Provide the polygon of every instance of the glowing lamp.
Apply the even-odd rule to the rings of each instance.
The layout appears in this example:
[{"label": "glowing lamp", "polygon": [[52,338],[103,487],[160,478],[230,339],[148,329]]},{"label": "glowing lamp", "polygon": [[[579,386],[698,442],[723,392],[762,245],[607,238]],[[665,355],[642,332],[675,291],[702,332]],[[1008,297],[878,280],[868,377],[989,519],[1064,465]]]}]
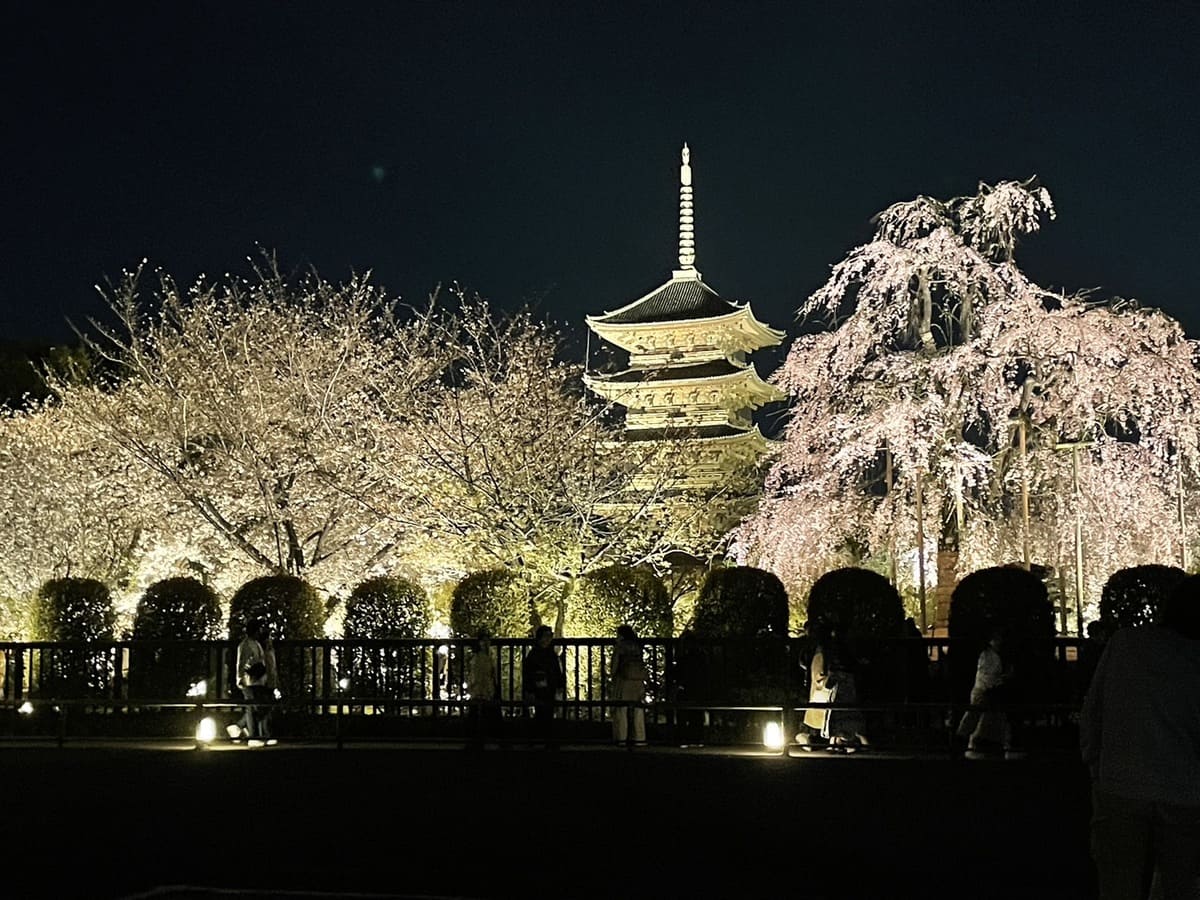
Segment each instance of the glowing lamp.
[{"label": "glowing lamp", "polygon": [[191,697],[204,697],[207,693],[207,683],[205,679],[202,679],[191,685],[187,692],[186,696]]},{"label": "glowing lamp", "polygon": [[350,685],[350,680],[348,677],[344,677],[338,680],[338,687],[343,691],[348,689]]},{"label": "glowing lamp", "polygon": [[34,708],[30,701],[26,700],[18,708],[18,713],[25,715],[33,714]]},{"label": "glowing lamp", "polygon": [[772,750],[782,750],[785,744],[782,725],[776,721],[769,721],[764,725],[762,741],[765,748]]},{"label": "glowing lamp", "polygon": [[217,733],[217,724],[214,718],[210,717],[204,717],[199,721],[196,731],[195,738],[198,743],[208,744],[215,740]]}]

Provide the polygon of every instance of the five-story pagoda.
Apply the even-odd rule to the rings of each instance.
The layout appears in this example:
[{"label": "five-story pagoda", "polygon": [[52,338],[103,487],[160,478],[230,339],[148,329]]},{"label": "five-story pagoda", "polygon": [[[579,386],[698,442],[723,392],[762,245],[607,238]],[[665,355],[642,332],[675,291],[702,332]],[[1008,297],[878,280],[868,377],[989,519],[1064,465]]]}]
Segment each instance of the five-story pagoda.
[{"label": "five-story pagoda", "polygon": [[627,440],[660,442],[679,462],[673,482],[675,489],[711,496],[733,489],[737,474],[755,468],[770,445],[751,419],[752,412],[763,404],[784,399],[784,394],[762,380],[746,357],[755,350],[779,344],[785,334],[758,321],[747,304],[726,300],[704,282],[695,265],[694,209],[690,153],[686,143],[681,151],[678,267],[667,282],[631,303],[602,315],[586,317],[587,326],[601,338],[629,352],[628,368],[613,374],[587,374],[584,381],[591,391],[625,409],[625,428]]}]

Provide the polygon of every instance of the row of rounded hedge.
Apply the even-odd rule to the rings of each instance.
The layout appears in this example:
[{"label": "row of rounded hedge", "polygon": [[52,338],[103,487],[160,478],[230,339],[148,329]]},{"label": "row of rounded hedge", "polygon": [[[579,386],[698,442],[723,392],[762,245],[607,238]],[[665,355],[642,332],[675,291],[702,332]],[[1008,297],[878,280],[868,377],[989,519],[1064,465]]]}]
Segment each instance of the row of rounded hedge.
[{"label": "row of rounded hedge", "polygon": [[[210,587],[193,578],[170,578],[151,585],[138,603],[130,637],[136,640],[191,640],[240,635],[245,623],[257,617],[268,621],[280,638],[309,639],[322,637],[328,611],[314,587],[292,575],[269,575],[247,582],[231,598],[229,618],[222,629],[220,600]],[[1053,613],[1043,580],[1019,567],[1002,566],[971,573],[956,586],[951,607],[950,637],[982,641],[997,628],[1018,641],[1053,636]],[[567,592],[564,631],[571,636],[608,636],[623,622],[647,637],[672,635],[672,603],[663,582],[648,569],[613,566],[579,579]],[[689,631],[710,638],[787,636],[789,599],[783,585],[774,574],[749,566],[712,569],[702,581]],[[852,639],[891,637],[913,632],[905,622],[902,601],[893,586],[877,572],[858,568],[844,568],[824,574],[810,589],[807,618],[811,629],[833,628]],[[468,575],[456,586],[451,600],[450,625],[455,636],[526,636],[540,622],[548,600],[517,574],[496,570]],[[346,600],[343,633],[349,639],[421,638],[427,634],[432,621],[429,598],[420,586],[404,578],[383,576],[361,582]],[[107,586],[91,579],[67,578],[47,581],[39,592],[34,612],[35,637],[49,641],[113,640],[116,618]],[[1091,627],[1101,634],[1154,619],[1159,601],[1186,575],[1180,568],[1143,565],[1114,573],[1104,588],[1099,621]]]}]

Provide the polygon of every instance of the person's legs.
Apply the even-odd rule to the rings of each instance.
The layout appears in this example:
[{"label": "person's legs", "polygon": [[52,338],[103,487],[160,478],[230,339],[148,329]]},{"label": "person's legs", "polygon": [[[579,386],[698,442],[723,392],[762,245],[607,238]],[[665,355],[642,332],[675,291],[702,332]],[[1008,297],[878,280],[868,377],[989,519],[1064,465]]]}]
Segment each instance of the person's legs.
[{"label": "person's legs", "polygon": [[1093,811],[1091,826],[1091,849],[1098,876],[1099,900],[1124,900],[1147,897],[1152,874],[1151,857],[1152,809],[1149,803],[1120,798],[1092,789]]},{"label": "person's legs", "polygon": [[257,739],[257,718],[254,691],[253,687],[249,686],[241,689],[245,700],[247,701],[241,722],[243,729],[243,736],[247,739]]},{"label": "person's legs", "polygon": [[535,705],[535,716],[534,723],[537,736],[548,748],[551,744],[553,733],[553,721],[554,707],[553,700],[539,698]]},{"label": "person's legs", "polygon": [[645,719],[645,709],[640,705],[631,707],[632,725],[632,738],[635,744],[643,744],[646,742]]},{"label": "person's legs", "polygon": [[623,744],[626,742],[628,735],[628,708],[623,705],[618,705],[613,707],[611,711],[613,739],[616,744]]},{"label": "person's legs", "polygon": [[255,686],[256,697],[259,702],[256,711],[258,737],[264,741],[271,739],[271,719],[273,711],[271,707],[272,692],[270,688],[265,685]]},{"label": "person's legs", "polygon": [[1156,806],[1153,827],[1154,861],[1162,900],[1193,900],[1197,895],[1197,882],[1200,877],[1200,807],[1188,807],[1160,804]]}]

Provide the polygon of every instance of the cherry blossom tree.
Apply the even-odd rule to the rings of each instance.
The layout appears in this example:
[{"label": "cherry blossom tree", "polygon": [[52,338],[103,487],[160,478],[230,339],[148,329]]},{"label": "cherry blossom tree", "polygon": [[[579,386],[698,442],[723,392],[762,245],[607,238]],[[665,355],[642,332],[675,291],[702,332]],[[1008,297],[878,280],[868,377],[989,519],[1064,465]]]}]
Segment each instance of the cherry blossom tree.
[{"label": "cherry blossom tree", "polygon": [[1138,562],[1178,560],[1189,551],[1198,439],[1194,413],[1200,392],[1193,345],[1168,316],[1121,301],[1097,304],[1083,294],[1052,293],[1027,279],[1013,261],[1017,243],[1055,213],[1048,191],[1032,182],[983,185],[975,196],[943,201],[922,197],[880,212],[873,241],[852,251],[799,310],[802,317],[824,319],[829,328],[799,337],[775,380],[793,396],[793,406],[780,458],[768,477],[766,498],[737,534],[742,558],[775,571],[794,587],[809,584],[824,570],[849,563],[873,563],[903,585],[939,584],[938,623],[945,623],[953,580],[975,567],[1016,560],[1073,569],[1076,530],[1084,536],[1084,603],[1094,603],[1108,571]]},{"label": "cherry blossom tree", "polygon": [[[702,503],[687,503],[677,483],[687,460],[681,444],[624,442],[613,408],[583,393],[580,365],[563,360],[561,335],[526,309],[510,316],[495,315],[483,301],[464,300],[455,314],[440,320],[442,346],[454,348],[455,358],[436,390],[416,389],[403,378],[393,377],[379,393],[389,402],[388,431],[373,459],[385,470],[382,478],[407,494],[399,506],[460,555],[462,569],[503,568],[526,576],[536,605],[561,622],[577,578],[611,565],[661,564],[668,551],[682,547],[704,553],[724,535],[705,520],[713,510]],[[417,476],[397,477],[415,459],[419,461]]]},{"label": "cherry blossom tree", "polygon": [[0,519],[0,593],[11,598],[31,598],[43,582],[51,579],[75,577],[94,579],[117,585],[127,580],[149,521],[139,489],[141,482],[130,461],[86,432],[70,411],[42,400],[24,410],[6,410],[0,420],[0,507],[6,512]]},{"label": "cherry blossom tree", "polygon": [[336,287],[315,275],[286,279],[269,261],[252,280],[200,281],[185,291],[160,274],[152,305],[142,299],[143,272],[130,272],[109,296],[120,325],[87,342],[107,373],[82,382],[61,378],[51,380],[63,409],[68,409],[92,439],[136,464],[160,494],[187,508],[198,526],[165,542],[195,547],[217,537],[226,555],[238,556],[250,575],[270,571],[315,575],[330,590],[354,583],[405,543],[405,528],[364,499],[386,497],[389,490],[366,461],[378,446],[376,387],[386,374],[418,385],[439,376],[443,362],[430,356],[426,319],[421,314],[396,322],[393,305],[362,276]]}]

